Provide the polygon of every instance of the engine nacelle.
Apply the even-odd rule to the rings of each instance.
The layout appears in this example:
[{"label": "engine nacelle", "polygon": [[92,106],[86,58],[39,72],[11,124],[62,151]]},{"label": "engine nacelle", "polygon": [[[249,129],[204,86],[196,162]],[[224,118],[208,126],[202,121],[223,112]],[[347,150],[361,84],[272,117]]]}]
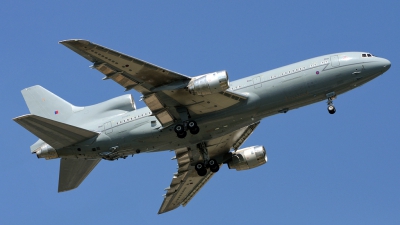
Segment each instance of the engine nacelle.
[{"label": "engine nacelle", "polygon": [[229,82],[228,75],[226,71],[218,71],[220,72],[216,72],[203,75],[196,77],[195,77],[189,82],[188,89],[191,94],[196,95],[207,95],[227,90],[229,87]]},{"label": "engine nacelle", "polygon": [[55,149],[49,145],[48,144],[44,144],[35,152],[38,158],[52,159],[57,158],[58,158],[58,155]]},{"label": "engine nacelle", "polygon": [[242,149],[240,149],[232,153],[232,157],[231,161],[228,162],[228,165],[229,169],[235,169],[238,171],[242,170],[246,170],[254,168],[264,164],[267,162],[267,157],[265,148],[262,146],[251,146],[253,147],[249,147]]}]

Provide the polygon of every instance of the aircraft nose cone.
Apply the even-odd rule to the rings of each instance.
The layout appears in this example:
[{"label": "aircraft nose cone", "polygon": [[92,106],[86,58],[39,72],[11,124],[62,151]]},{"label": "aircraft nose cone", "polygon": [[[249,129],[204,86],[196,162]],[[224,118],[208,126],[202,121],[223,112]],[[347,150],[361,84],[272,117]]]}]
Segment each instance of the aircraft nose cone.
[{"label": "aircraft nose cone", "polygon": [[384,68],[385,68],[385,72],[386,71],[391,67],[391,62],[390,61],[386,59],[382,59],[382,63]]}]

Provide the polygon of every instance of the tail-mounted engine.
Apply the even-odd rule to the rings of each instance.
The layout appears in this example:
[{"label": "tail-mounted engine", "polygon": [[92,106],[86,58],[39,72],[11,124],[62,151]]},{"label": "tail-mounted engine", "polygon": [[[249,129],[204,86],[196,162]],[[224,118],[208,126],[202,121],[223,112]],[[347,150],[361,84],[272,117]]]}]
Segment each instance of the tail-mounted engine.
[{"label": "tail-mounted engine", "polygon": [[196,77],[195,77],[190,81],[188,86],[187,86],[190,93],[194,95],[207,95],[224,91],[228,89],[229,87],[229,82],[228,75],[226,71],[218,71],[220,72],[216,72],[203,75]]},{"label": "tail-mounted engine", "polygon": [[48,160],[49,159],[59,158],[58,157],[58,155],[55,149],[49,145],[47,144],[45,144],[35,151],[35,152],[38,158],[44,158]]},{"label": "tail-mounted engine", "polygon": [[254,168],[264,164],[267,162],[267,157],[265,148],[262,146],[251,146],[253,147],[249,147],[242,149],[240,149],[232,153],[232,157],[228,164],[229,169],[235,169],[238,171],[242,170],[246,170]]}]

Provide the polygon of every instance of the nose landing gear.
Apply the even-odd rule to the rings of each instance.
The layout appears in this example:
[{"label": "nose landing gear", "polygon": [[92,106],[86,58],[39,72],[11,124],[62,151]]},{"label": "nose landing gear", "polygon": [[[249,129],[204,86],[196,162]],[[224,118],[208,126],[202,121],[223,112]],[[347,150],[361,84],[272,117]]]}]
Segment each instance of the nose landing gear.
[{"label": "nose landing gear", "polygon": [[327,99],[328,97],[328,102],[327,100],[328,108],[327,106],[328,111],[330,114],[334,114],[336,111],[335,106],[333,104],[333,100],[337,98],[336,94],[334,93],[336,92],[331,92],[327,94],[326,95]]},{"label": "nose landing gear", "polygon": [[335,107],[333,105],[329,105],[328,107],[328,111],[330,114],[334,114],[336,111]]}]

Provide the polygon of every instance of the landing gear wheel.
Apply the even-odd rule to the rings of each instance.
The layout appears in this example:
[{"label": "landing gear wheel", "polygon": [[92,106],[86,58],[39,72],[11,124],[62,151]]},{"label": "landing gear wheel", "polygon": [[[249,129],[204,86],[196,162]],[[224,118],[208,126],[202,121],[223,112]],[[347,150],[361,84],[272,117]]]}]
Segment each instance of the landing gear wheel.
[{"label": "landing gear wheel", "polygon": [[197,163],[195,166],[196,171],[198,171],[206,168],[204,164],[202,163]]},{"label": "landing gear wheel", "polygon": [[199,170],[197,172],[200,177],[201,176],[205,176],[207,173],[207,169],[203,168],[205,169]]},{"label": "landing gear wheel", "polygon": [[186,132],[184,130],[184,126],[180,124],[179,124],[175,126],[174,131],[178,134]]},{"label": "landing gear wheel", "polygon": [[194,135],[198,133],[199,133],[200,130],[198,126],[194,126],[196,127],[190,128],[190,133]]},{"label": "landing gear wheel", "polygon": [[187,136],[187,132],[185,131],[181,132],[183,133],[177,133],[177,137],[180,138],[185,138]]},{"label": "landing gear wheel", "polygon": [[334,114],[336,111],[335,107],[333,105],[329,105],[328,107],[328,111],[330,114]]},{"label": "landing gear wheel", "polygon": [[215,159],[210,159],[208,163],[209,167],[212,168],[210,167],[214,167],[219,164],[218,163]]},{"label": "landing gear wheel", "polygon": [[218,172],[219,170],[219,165],[214,166],[216,167],[210,167],[210,171],[214,173]]},{"label": "landing gear wheel", "polygon": [[195,168],[199,176],[205,176],[207,174],[207,170],[204,164],[202,163],[197,163],[195,166]]},{"label": "landing gear wheel", "polygon": [[218,162],[214,159],[210,159],[208,163],[209,167],[210,167],[210,171],[215,173],[216,172],[220,171],[219,170],[219,167]]},{"label": "landing gear wheel", "polygon": [[197,123],[195,121],[191,120],[187,122],[189,123],[187,125],[190,130],[196,127],[197,127]]}]

